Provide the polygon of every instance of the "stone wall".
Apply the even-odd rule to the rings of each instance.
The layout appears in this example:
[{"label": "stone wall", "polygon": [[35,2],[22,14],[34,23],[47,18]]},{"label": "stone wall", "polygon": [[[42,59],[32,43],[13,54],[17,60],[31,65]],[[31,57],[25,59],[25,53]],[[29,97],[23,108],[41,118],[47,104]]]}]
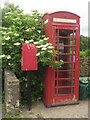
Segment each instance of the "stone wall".
[{"label": "stone wall", "polygon": [[89,71],[89,69],[90,57],[84,57],[86,56],[80,58],[80,75],[78,76],[83,77],[90,76]]},{"label": "stone wall", "polygon": [[5,88],[5,104],[6,112],[9,114],[14,114],[18,113],[19,109],[19,105],[20,93],[20,86],[19,81],[14,74],[15,73],[13,73],[9,70],[5,69],[4,75],[6,76],[4,76],[5,80],[5,86],[4,84]]}]

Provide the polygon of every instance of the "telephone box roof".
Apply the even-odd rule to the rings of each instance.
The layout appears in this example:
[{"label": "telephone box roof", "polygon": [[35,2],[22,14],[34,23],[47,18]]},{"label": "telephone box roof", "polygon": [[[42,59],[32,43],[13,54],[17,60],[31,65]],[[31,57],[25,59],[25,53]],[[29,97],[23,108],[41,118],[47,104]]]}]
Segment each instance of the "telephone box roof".
[{"label": "telephone box roof", "polygon": [[46,13],[42,16],[44,17],[46,15],[51,15],[59,13],[66,13],[64,14],[68,13],[78,17],[79,18],[81,17],[76,14],[71,12],[65,11],[57,11],[55,12],[50,13]]}]

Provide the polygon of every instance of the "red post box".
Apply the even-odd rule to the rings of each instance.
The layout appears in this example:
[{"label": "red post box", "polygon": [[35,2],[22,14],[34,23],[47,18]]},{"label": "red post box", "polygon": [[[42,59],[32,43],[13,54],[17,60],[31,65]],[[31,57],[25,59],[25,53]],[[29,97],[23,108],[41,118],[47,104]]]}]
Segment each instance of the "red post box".
[{"label": "red post box", "polygon": [[54,50],[57,50],[58,52],[56,59],[58,62],[61,58],[64,62],[64,63],[61,68],[59,68],[55,69],[48,66],[46,70],[46,75],[44,83],[45,83],[45,88],[43,92],[43,101],[46,106],[60,105],[65,104],[73,104],[78,103],[79,95],[79,57],[80,39],[80,17],[77,15],[73,13],[65,11],[58,11],[60,12],[49,13],[51,14],[46,13],[42,18],[45,23],[44,28],[45,34],[46,32],[46,37],[49,37],[49,42],[54,46]]},{"label": "red post box", "polygon": [[22,59],[21,68],[23,71],[27,71],[27,83],[28,87],[27,85],[28,100],[28,105],[30,111],[31,108],[31,88],[32,82],[30,74],[31,69],[32,70],[37,70],[37,56],[36,58],[37,51],[37,47],[33,44],[27,44],[23,43],[22,46],[21,50],[22,48]]},{"label": "red post box", "polygon": [[37,56],[36,58],[37,51],[37,47],[33,44],[24,44],[23,42],[22,46],[21,50],[22,48],[22,60],[21,69],[24,71],[37,70]]}]

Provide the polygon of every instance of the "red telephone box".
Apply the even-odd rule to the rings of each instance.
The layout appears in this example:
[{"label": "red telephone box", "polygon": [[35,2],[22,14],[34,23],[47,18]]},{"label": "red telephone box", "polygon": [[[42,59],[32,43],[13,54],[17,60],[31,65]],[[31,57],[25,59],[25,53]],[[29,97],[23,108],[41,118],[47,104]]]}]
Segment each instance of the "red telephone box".
[{"label": "red telephone box", "polygon": [[61,58],[64,62],[64,63],[61,68],[59,68],[55,69],[48,66],[46,70],[46,74],[44,84],[45,82],[45,88],[43,92],[43,101],[46,106],[60,105],[67,104],[73,104],[78,103],[79,95],[79,57],[80,39],[80,17],[77,15],[73,13],[65,11],[58,11],[60,12],[49,13],[51,14],[46,13],[42,18],[45,23],[44,28],[45,34],[46,32],[46,37],[49,37],[49,42],[53,44],[55,50],[59,51],[58,52],[56,59],[58,62]]}]

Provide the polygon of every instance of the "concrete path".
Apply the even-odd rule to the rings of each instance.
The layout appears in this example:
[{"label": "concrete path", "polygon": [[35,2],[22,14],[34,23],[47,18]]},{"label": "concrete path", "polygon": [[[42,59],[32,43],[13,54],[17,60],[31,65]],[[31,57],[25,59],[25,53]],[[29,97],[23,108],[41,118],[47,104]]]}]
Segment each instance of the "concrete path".
[{"label": "concrete path", "polygon": [[79,100],[79,104],[77,105],[60,106],[56,107],[46,108],[42,102],[40,102],[32,104],[32,108],[30,112],[29,110],[28,112],[27,107],[25,107],[20,110],[21,112],[21,118],[88,118],[88,99],[80,101]]}]

